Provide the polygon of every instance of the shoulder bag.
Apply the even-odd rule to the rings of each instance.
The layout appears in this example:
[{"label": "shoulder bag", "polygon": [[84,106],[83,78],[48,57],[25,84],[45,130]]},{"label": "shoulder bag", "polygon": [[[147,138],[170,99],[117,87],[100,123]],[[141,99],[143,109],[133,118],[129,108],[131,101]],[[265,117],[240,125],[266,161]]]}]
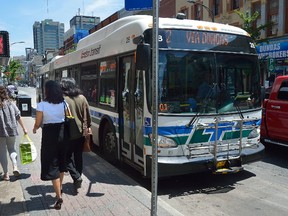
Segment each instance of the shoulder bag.
[{"label": "shoulder bag", "polygon": [[79,129],[75,119],[70,110],[69,106],[67,106],[66,102],[64,102],[64,106],[65,124],[65,133],[67,137],[68,140],[73,140],[81,137],[82,135]]}]

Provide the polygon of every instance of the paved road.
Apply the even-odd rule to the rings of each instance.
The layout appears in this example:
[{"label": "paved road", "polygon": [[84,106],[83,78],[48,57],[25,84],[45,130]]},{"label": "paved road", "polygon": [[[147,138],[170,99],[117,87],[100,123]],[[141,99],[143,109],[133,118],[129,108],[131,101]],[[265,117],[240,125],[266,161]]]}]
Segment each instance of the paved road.
[{"label": "paved road", "polygon": [[[267,149],[264,158],[258,162],[244,165],[244,171],[236,174],[228,175],[199,174],[177,177],[161,181],[158,188],[158,195],[169,204],[185,215],[190,215],[191,211],[195,209],[203,214],[209,215],[212,211],[214,216],[283,216],[288,215],[288,161],[287,157],[288,153],[288,148],[278,148]],[[171,185],[175,186],[172,189]]]}]

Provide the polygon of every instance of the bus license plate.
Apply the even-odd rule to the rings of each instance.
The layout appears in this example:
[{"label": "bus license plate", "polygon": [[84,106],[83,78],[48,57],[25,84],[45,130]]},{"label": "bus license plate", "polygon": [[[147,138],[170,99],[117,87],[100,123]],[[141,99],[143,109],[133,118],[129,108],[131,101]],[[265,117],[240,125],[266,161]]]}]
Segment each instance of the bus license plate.
[{"label": "bus license plate", "polygon": [[222,168],[225,167],[225,166],[227,162],[228,161],[218,161],[216,165],[217,170],[218,168]]}]

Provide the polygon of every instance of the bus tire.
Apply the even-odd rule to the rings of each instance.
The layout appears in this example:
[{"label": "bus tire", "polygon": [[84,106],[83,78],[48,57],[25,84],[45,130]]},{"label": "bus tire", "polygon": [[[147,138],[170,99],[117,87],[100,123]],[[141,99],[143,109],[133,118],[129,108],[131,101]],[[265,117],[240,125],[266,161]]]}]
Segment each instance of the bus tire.
[{"label": "bus tire", "polygon": [[114,132],[108,124],[106,124],[104,129],[103,132],[103,143],[102,141],[103,147],[103,152],[106,159],[111,163],[115,164],[117,161],[117,140],[115,132]]}]

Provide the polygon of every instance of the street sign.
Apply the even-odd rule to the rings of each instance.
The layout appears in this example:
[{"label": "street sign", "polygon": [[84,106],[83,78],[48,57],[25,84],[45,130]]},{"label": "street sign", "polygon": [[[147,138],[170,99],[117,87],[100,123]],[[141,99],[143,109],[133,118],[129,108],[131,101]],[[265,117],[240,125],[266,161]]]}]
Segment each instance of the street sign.
[{"label": "street sign", "polygon": [[271,58],[269,58],[268,61],[268,69],[270,72],[274,72],[275,70],[275,59]]},{"label": "street sign", "polygon": [[138,10],[152,10],[152,7],[153,3],[152,5],[153,0],[125,0],[125,10],[129,11]]}]

